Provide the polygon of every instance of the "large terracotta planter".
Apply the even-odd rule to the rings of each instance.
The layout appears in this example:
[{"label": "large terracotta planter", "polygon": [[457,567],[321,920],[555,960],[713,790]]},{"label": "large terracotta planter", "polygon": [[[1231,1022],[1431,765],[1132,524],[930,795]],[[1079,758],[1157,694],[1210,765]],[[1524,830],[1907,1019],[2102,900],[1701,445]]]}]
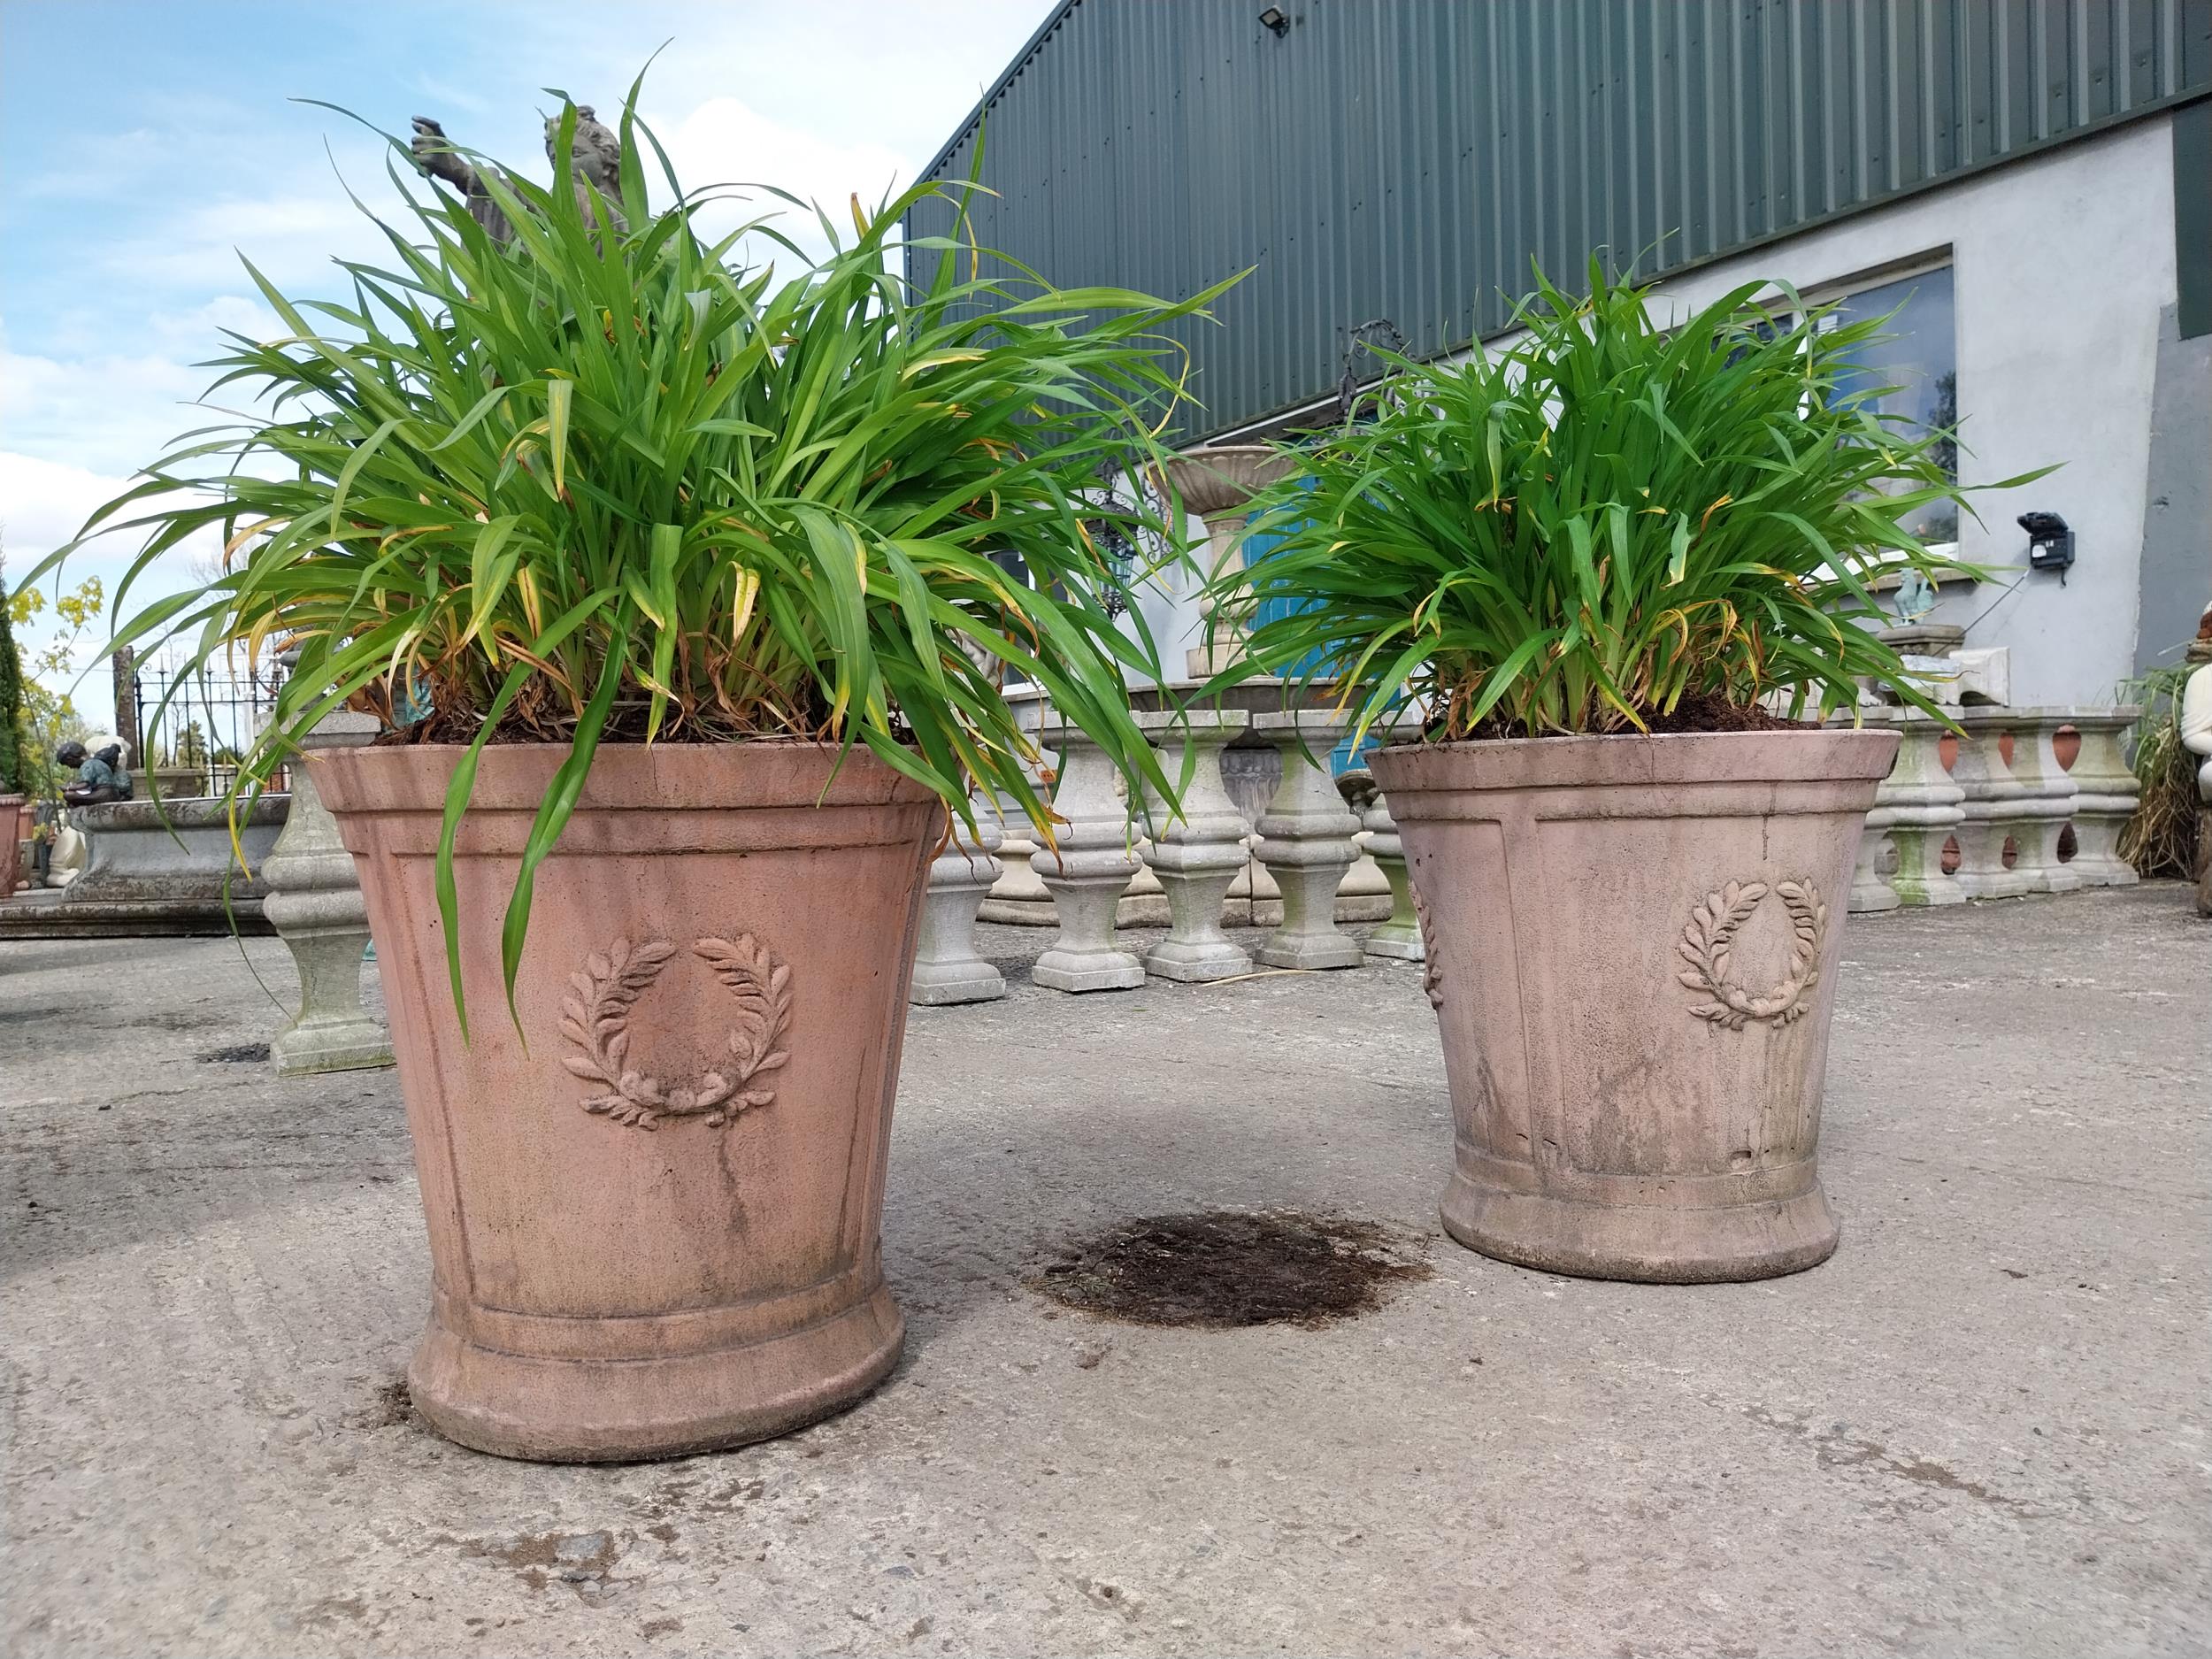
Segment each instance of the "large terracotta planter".
[{"label": "large terracotta planter", "polygon": [[428,1224],[434,1276],[430,1323],[408,1373],[415,1405],[451,1439],[499,1455],[580,1462],[677,1455],[777,1435],[852,1404],[890,1371],[903,1325],[881,1275],[879,1238],[888,1132],[926,868],[945,814],[934,796],[857,749],[831,778],[835,752],[805,745],[608,747],[595,757],[576,813],[541,869],[510,1020],[500,971],[500,921],[533,817],[563,754],[539,745],[488,748],[457,842],[459,926],[471,1040],[465,1043],[449,989],[433,869],[444,792],[460,749],[432,746],[318,749],[307,763],[362,876]]},{"label": "large terracotta planter", "polygon": [[1854,856],[1862,823],[1899,745],[1894,730],[1790,732],[1565,738],[1384,749],[1370,761],[1404,844],[1426,941],[1428,992],[1438,1015],[1456,1126],[1456,1165],[1441,1208],[1448,1233],[1486,1256],[1565,1273],[1668,1283],[1747,1279],[1794,1271],[1825,1260],[1839,1236],[1816,1164],[1828,1032]]}]

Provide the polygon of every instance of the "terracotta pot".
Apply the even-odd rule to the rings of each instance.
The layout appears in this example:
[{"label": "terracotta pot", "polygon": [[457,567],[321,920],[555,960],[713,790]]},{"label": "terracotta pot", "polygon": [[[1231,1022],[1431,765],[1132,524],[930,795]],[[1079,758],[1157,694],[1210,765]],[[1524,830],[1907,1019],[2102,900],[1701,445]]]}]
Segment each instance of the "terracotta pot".
[{"label": "terracotta pot", "polygon": [[627,1460],[689,1454],[780,1434],[854,1403],[890,1371],[903,1325],[882,1278],[879,1240],[887,1140],[925,873],[945,814],[934,796],[860,750],[844,757],[807,744],[605,748],[595,759],[576,813],[541,871],[510,1020],[500,970],[500,924],[526,836],[563,754],[542,745],[488,748],[457,842],[459,931],[471,1040],[465,1043],[449,991],[433,877],[443,795],[461,749],[439,746],[317,749],[308,764],[362,877],[428,1224],[434,1276],[430,1323],[408,1373],[415,1405],[447,1436],[498,1455],[567,1461]]},{"label": "terracotta pot", "polygon": [[0,902],[12,898],[22,876],[19,862],[19,841],[28,836],[29,817],[26,797],[14,794],[0,794]]},{"label": "terracotta pot", "polygon": [[1409,858],[1456,1122],[1456,1167],[1441,1206],[1447,1231],[1473,1249],[1510,1262],[1571,1274],[1666,1283],[1747,1279],[1800,1271],[1826,1259],[1839,1236],[1815,1164],[1829,1027],[1850,877],[1861,825],[1899,745],[1894,730],[1790,732],[1570,738],[1387,748],[1371,759]]}]

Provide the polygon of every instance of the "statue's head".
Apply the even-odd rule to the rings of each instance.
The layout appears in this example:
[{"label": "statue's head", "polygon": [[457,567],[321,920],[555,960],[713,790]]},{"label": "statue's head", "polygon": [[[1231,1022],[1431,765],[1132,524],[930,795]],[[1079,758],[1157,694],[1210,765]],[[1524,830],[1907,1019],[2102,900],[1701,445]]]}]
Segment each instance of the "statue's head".
[{"label": "statue's head", "polygon": [[74,768],[81,766],[88,757],[88,751],[82,743],[74,740],[69,740],[61,743],[54,753],[57,764],[65,767]]},{"label": "statue's head", "polygon": [[[589,128],[598,127],[594,108],[589,105],[576,105],[576,126],[571,153],[580,158],[588,152],[587,134]],[[557,160],[557,148],[562,117],[556,116],[548,119],[544,124],[546,154],[549,160]]]}]

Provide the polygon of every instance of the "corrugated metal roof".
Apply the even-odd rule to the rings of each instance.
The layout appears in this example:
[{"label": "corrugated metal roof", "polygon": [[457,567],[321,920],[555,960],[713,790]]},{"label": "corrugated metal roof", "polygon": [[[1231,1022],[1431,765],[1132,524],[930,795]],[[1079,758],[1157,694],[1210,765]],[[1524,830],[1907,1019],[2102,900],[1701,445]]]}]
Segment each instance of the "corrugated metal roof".
[{"label": "corrugated metal roof", "polygon": [[[1217,308],[1223,326],[1187,326],[1205,430],[1222,430],[1313,401],[1337,383],[1350,329],[1386,317],[1420,355],[1449,349],[1505,326],[1509,295],[1525,291],[1532,257],[1564,280],[1601,249],[1652,275],[1709,259],[2212,90],[2212,0],[1288,0],[1282,38],[1259,22],[1265,0],[1070,0],[1056,9],[931,166],[934,177],[964,179],[980,132],[987,186],[972,215],[978,238],[1064,284],[1117,283],[1177,298],[1248,265],[1254,273]],[[942,234],[949,209],[919,209],[912,230]]]}]

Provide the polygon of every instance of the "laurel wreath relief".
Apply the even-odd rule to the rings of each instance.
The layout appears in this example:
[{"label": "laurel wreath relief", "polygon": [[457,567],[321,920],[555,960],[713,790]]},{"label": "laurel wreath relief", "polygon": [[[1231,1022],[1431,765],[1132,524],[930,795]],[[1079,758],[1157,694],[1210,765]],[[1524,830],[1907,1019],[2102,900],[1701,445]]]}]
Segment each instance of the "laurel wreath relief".
[{"label": "laurel wreath relief", "polygon": [[[1694,1017],[1735,1031],[1753,1020],[1770,1020],[1786,1026],[1810,1011],[1809,995],[1818,979],[1818,964],[1828,911],[1814,883],[1803,881],[1730,883],[1710,894],[1696,906],[1678,951],[1691,966],[1678,976],[1681,985],[1714,999],[1690,1010]],[[1793,931],[1793,952],[1786,978],[1771,990],[1754,995],[1728,981],[1729,960],[1737,934],[1770,890],[1779,896],[1789,914]]]},{"label": "laurel wreath relief", "polygon": [[636,999],[655,982],[677,948],[667,941],[651,940],[633,948],[625,938],[588,958],[584,972],[570,975],[577,995],[564,998],[560,1032],[585,1052],[562,1057],[567,1071],[609,1091],[583,1099],[584,1110],[650,1131],[664,1118],[703,1117],[709,1126],[718,1126],[745,1109],[765,1106],[773,1100],[773,1084],[759,1080],[785,1065],[790,1056],[784,1046],[790,1016],[790,968],[748,933],[731,940],[703,938],[693,941],[693,953],[707,964],[737,1004],[726,1038],[729,1064],[684,1087],[666,1087],[659,1078],[640,1072],[630,1062],[628,1024]]}]

